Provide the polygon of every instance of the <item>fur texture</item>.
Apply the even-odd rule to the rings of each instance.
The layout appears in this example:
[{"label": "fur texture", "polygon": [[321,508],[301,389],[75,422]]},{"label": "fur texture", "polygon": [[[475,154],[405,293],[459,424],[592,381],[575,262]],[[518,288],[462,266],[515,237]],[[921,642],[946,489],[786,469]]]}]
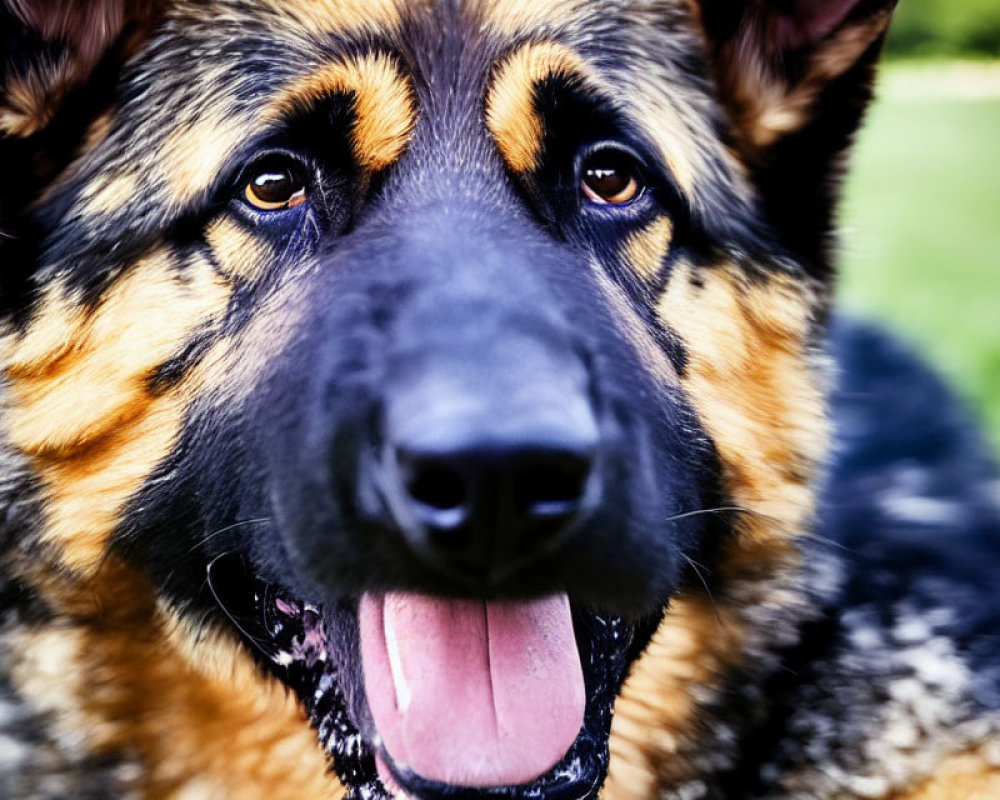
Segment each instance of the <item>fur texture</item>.
[{"label": "fur texture", "polygon": [[[868,100],[892,1],[655,0],[402,2],[226,0],[143,3],[10,0],[0,6],[0,633],[0,794],[5,797],[282,798],[755,798],[941,800],[1000,797],[1000,617],[995,600],[1000,554],[1000,475],[959,403],[915,358],[881,333],[837,316],[831,306],[839,172]],[[568,594],[587,694],[583,728],[562,761],[527,785],[471,788],[426,779],[393,762],[372,719],[359,650],[359,598],[397,591],[495,603]]]}]

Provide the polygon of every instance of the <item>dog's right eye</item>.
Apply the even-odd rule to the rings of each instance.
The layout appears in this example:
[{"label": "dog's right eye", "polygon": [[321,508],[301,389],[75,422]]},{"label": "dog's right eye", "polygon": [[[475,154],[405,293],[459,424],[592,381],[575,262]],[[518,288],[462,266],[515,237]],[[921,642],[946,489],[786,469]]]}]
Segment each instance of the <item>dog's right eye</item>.
[{"label": "dog's right eye", "polygon": [[605,146],[595,150],[586,157],[581,165],[581,194],[587,203],[594,205],[622,206],[634,202],[642,193],[644,188],[641,176],[635,160],[627,151],[615,147]]},{"label": "dog's right eye", "polygon": [[305,181],[300,167],[288,158],[268,158],[249,170],[243,192],[243,197],[250,206],[261,211],[277,211],[289,209],[302,204],[306,201]]}]

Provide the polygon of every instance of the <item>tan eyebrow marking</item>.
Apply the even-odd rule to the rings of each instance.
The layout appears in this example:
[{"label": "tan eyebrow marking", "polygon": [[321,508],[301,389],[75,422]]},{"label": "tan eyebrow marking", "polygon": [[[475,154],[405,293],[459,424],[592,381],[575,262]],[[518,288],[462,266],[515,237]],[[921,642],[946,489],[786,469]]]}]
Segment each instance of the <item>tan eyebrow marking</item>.
[{"label": "tan eyebrow marking", "polygon": [[577,53],[562,45],[550,41],[525,45],[513,53],[496,71],[487,93],[486,110],[487,125],[510,169],[516,172],[528,172],[537,167],[541,153],[544,130],[543,123],[535,107],[535,88],[544,80],[555,77],[586,84],[599,83],[597,78]]},{"label": "tan eyebrow marking", "polygon": [[545,127],[535,106],[535,92],[537,85],[548,78],[559,77],[592,90],[616,104],[614,98],[625,95],[630,98],[628,104],[620,106],[622,113],[632,118],[656,146],[681,189],[689,196],[693,191],[696,175],[703,170],[704,159],[690,130],[675,105],[643,77],[633,75],[616,87],[613,79],[600,74],[577,53],[565,45],[549,41],[527,44],[513,53],[496,70],[487,93],[486,122],[509,168],[515,172],[528,172],[538,167]]},{"label": "tan eyebrow marking", "polygon": [[172,202],[183,205],[191,201],[210,186],[232,151],[246,138],[254,126],[274,124],[289,114],[308,109],[323,99],[338,94],[353,94],[356,99],[356,119],[351,135],[357,158],[365,170],[377,171],[395,161],[406,147],[415,119],[416,112],[410,84],[390,57],[384,54],[368,54],[356,58],[329,64],[294,80],[278,94],[256,117],[237,113],[221,105],[205,111],[199,119],[188,121],[170,134],[163,145],[161,170]]},{"label": "tan eyebrow marking", "polygon": [[411,84],[403,75],[392,58],[384,53],[370,53],[351,59],[326,65],[314,72],[296,80],[272,101],[264,115],[266,120],[274,120],[296,112],[305,111],[324,99],[340,94],[354,95],[356,119],[351,135],[356,156],[364,169],[376,171],[384,168],[398,159],[404,150],[415,122],[416,111]]}]

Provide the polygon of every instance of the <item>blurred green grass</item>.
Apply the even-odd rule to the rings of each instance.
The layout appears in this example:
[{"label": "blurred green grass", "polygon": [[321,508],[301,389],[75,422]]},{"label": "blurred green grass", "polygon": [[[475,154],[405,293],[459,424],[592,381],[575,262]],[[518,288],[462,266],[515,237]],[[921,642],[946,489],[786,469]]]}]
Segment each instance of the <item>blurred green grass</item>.
[{"label": "blurred green grass", "polygon": [[988,425],[994,444],[1000,446],[1000,64],[896,63],[884,68],[879,98],[858,141],[841,218],[844,234],[843,267],[840,290],[841,306],[884,321],[927,356],[943,375],[952,381]]}]

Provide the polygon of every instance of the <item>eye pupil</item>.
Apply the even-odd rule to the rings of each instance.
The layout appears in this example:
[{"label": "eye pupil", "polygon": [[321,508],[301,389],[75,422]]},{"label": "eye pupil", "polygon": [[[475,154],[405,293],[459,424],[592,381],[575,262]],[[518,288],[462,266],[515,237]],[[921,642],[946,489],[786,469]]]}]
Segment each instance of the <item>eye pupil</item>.
[{"label": "eye pupil", "polygon": [[596,204],[609,204],[622,205],[634,200],[640,192],[641,187],[636,166],[629,154],[608,148],[595,153],[587,158],[582,167],[582,191],[587,200]]},{"label": "eye pupil", "polygon": [[589,186],[598,194],[602,196],[615,195],[623,191],[628,185],[630,176],[613,167],[606,167],[602,168],[593,168],[586,171],[586,179]]},{"label": "eye pupil", "polygon": [[306,201],[306,195],[304,181],[301,176],[301,171],[288,163],[286,159],[268,159],[251,171],[243,192],[245,201],[258,210],[273,211],[291,208]]},{"label": "eye pupil", "polygon": [[260,199],[269,202],[286,202],[293,193],[293,178],[288,170],[281,171],[270,171],[259,174],[254,177],[251,183],[254,194]]}]

